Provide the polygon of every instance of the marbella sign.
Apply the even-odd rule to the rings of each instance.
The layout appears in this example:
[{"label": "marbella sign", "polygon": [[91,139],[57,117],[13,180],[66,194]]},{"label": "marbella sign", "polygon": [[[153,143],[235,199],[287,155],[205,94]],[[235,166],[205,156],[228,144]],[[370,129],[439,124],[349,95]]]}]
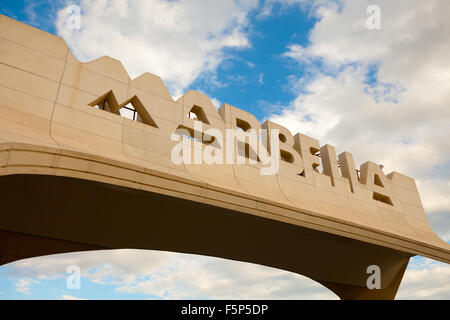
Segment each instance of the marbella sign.
[{"label": "marbella sign", "polygon": [[[352,192],[379,202],[394,206],[393,185],[388,176],[384,174],[381,166],[369,161],[365,163],[357,170],[351,153],[344,152],[336,156],[335,148],[328,144],[321,146],[318,140],[300,133],[293,135],[286,127],[267,120],[261,125],[255,116],[243,110],[225,103],[217,111],[207,96],[191,90],[181,98],[190,97],[198,100],[185,108],[181,119],[176,126],[172,126],[172,130],[165,130],[165,134],[176,143],[171,149],[170,158],[175,165],[250,165],[258,167],[260,175],[287,175],[304,183],[314,184],[314,175],[329,176],[332,188],[339,182],[347,184]],[[99,109],[118,114],[124,109],[132,112],[124,115],[131,120],[142,123],[156,130],[161,130],[156,119],[160,117],[156,112],[150,113],[137,94],[120,104],[111,90],[88,104]],[[363,192],[363,188],[369,188],[372,193]]]}]

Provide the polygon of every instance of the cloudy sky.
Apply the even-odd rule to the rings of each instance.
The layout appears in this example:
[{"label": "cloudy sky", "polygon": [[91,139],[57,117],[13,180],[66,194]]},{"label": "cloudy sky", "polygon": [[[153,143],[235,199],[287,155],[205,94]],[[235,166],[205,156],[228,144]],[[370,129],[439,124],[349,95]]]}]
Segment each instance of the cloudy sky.
[{"label": "cloudy sky", "polygon": [[[271,119],[294,132],[302,132],[335,146],[338,152],[351,151],[358,164],[370,160],[384,165],[386,174],[394,170],[416,178],[430,225],[440,237],[450,243],[450,77],[450,1],[446,0],[210,0],[164,0],[32,1],[2,0],[1,13],[63,37],[77,58],[86,62],[106,54],[121,60],[132,78],[147,71],[160,75],[175,98],[192,88],[208,94],[217,106],[225,102],[251,112],[261,121]],[[107,298],[116,299],[227,298],[336,299],[335,295],[309,279],[295,274],[256,265],[207,257],[154,251],[118,250],[50,256],[19,261],[0,268],[0,299],[84,299]],[[415,256],[411,261],[397,296],[401,299],[450,299],[450,266]],[[82,272],[81,289],[72,291],[66,287],[68,265],[79,265]],[[380,29],[367,28],[368,7],[375,4],[380,8]],[[68,28],[68,16],[75,11],[66,9],[75,3],[81,10],[80,29]]]}]

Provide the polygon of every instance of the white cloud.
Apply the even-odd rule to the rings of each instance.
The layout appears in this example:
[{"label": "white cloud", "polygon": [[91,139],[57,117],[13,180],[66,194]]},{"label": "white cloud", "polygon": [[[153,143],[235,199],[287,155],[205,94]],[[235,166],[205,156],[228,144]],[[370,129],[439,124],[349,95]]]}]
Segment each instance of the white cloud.
[{"label": "white cloud", "polygon": [[[280,113],[272,116],[271,120],[286,126],[294,132],[301,132],[321,139],[321,143],[335,144],[338,152],[349,151],[353,153],[358,164],[370,160],[385,165],[385,172],[398,171],[415,178],[427,213],[444,215],[440,221],[447,226],[440,237],[448,238],[450,231],[450,184],[450,98],[450,64],[447,56],[450,51],[450,8],[447,2],[438,0],[423,1],[419,0],[399,1],[380,0],[376,3],[381,9],[381,30],[369,30],[366,26],[366,9],[373,1],[362,1],[346,0],[340,6],[334,5],[334,1],[329,1],[328,5],[315,8],[314,12],[319,19],[309,36],[309,45],[290,44],[283,56],[304,66],[309,70],[306,76],[297,78],[294,88],[298,94],[297,98]],[[294,76],[288,80],[293,83]]]},{"label": "white cloud", "polygon": [[155,251],[129,250],[124,249],[122,250],[104,250],[79,253],[72,253],[39,257],[35,258],[21,260],[14,262],[13,267],[9,270],[9,274],[14,277],[20,278],[46,280],[67,277],[67,267],[73,265],[79,266],[83,277],[88,278],[95,283],[104,284],[107,279],[116,279],[113,283],[131,283],[137,280],[134,275],[144,274],[154,272],[160,268],[170,256],[169,252]]},{"label": "white cloud", "polygon": [[117,290],[121,292],[151,294],[167,299],[200,299],[204,298],[225,299],[337,299],[335,295],[314,281],[299,275],[284,271],[252,264],[208,257],[181,255],[177,255],[166,267],[151,275],[148,279],[129,285],[121,286]]},{"label": "white cloud", "polygon": [[425,258],[415,258],[411,262],[406,271],[398,292],[396,298],[399,299],[441,299],[450,300],[450,265],[433,261]]},{"label": "white cloud", "polygon": [[17,291],[23,294],[27,294],[27,295],[31,293],[30,290],[31,285],[35,283],[39,283],[40,282],[36,280],[31,278],[25,277],[26,278],[21,278],[19,279],[15,282],[16,290]]},{"label": "white cloud", "polygon": [[82,11],[81,22],[82,30],[72,30],[67,27],[67,13],[65,9],[59,11],[57,25],[58,32],[66,41],[77,58],[86,61],[105,55],[120,59],[133,78],[145,72],[151,72],[160,76],[168,85],[174,95],[178,94],[196,79],[204,73],[214,73],[219,64],[226,58],[225,48],[241,49],[250,46],[246,33],[248,22],[247,13],[258,6],[258,0],[182,0],[178,1],[146,0],[101,1],[81,0],[80,5]]},{"label": "white cloud", "polygon": [[[20,279],[16,282],[16,290],[29,295],[31,284],[40,282],[45,289],[43,280],[38,281],[31,277],[42,279],[52,279],[63,276],[68,264],[78,264],[82,270],[82,281],[90,281],[99,286],[106,285],[113,285],[118,297],[124,297],[128,294],[140,294],[163,299],[318,299],[337,299],[336,295],[321,285],[305,277],[293,273],[253,264],[203,256],[146,250],[112,250],[91,252],[63,254],[24,260],[9,265],[9,275]],[[397,299],[450,299],[450,266],[443,263],[420,257],[413,257],[410,262],[397,295]],[[61,293],[60,299],[82,299],[82,298]],[[53,290],[58,290],[53,283]]]},{"label": "white cloud", "polygon": [[221,104],[222,105],[220,101],[221,100],[219,100],[216,98],[210,98],[212,102],[216,109],[220,108]]},{"label": "white cloud", "polygon": [[168,252],[145,250],[112,250],[78,253],[73,253],[41,257],[14,262],[8,266],[8,275],[18,279],[26,291],[33,279],[52,279],[69,276],[64,273],[69,265],[79,265],[82,272],[82,280],[87,279],[97,285],[114,285],[118,294],[134,293],[155,296],[164,299],[190,299],[194,298],[233,299],[336,299],[337,297],[327,289],[310,279],[293,273],[253,264],[203,256]]},{"label": "white cloud", "polygon": [[261,84],[264,84],[264,73],[260,73],[258,78],[258,82]]}]

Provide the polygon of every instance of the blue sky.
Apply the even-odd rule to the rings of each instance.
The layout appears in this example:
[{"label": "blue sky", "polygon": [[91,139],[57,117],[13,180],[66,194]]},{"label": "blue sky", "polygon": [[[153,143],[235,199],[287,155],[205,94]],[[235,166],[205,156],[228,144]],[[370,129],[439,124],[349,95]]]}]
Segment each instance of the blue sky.
[{"label": "blue sky", "polygon": [[[268,110],[273,110],[272,105],[282,106],[286,105],[295,98],[295,93],[290,88],[289,77],[293,75],[300,75],[305,71],[303,67],[288,59],[283,58],[283,54],[289,45],[295,43],[303,45],[308,45],[308,34],[317,20],[309,11],[299,6],[289,6],[279,3],[274,3],[272,9],[274,13],[268,16],[262,16],[260,10],[253,10],[249,12],[248,17],[252,22],[247,28],[247,36],[251,46],[247,48],[226,48],[223,52],[224,58],[213,74],[203,74],[187,86],[184,90],[192,89],[201,91],[219,100],[237,106],[250,112],[261,120],[265,118]],[[72,2],[44,1],[14,1],[8,0],[1,6],[0,13],[59,36],[55,23],[57,12]]]},{"label": "blue sky", "polygon": [[[307,12],[298,7],[294,7],[289,9],[285,9],[269,17],[261,18],[254,18],[249,37],[252,47],[244,50],[229,50],[230,59],[224,62],[217,70],[217,80],[223,82],[223,86],[215,86],[209,83],[208,79],[201,78],[193,83],[192,87],[200,90],[224,102],[243,108],[261,119],[265,117],[269,108],[274,105],[287,105],[296,95],[289,88],[288,77],[293,74],[302,74],[304,71],[302,67],[297,65],[292,61],[286,60],[282,56],[289,44],[299,43],[305,46],[308,42],[308,33],[315,23],[316,18],[309,16]],[[259,14],[255,12],[253,16]]]},{"label": "blue sky", "polygon": [[[64,38],[76,57],[82,61],[88,61],[107,54],[120,60],[133,78],[146,71],[159,74],[175,98],[190,89],[204,92],[218,105],[225,102],[254,114],[260,121],[270,119],[287,127],[294,133],[301,132],[336,146],[338,152],[352,151],[358,164],[370,159],[385,166],[385,173],[395,170],[416,178],[430,225],[444,241],[450,242],[450,146],[448,141],[450,117],[450,64],[448,57],[450,42],[449,7],[444,0],[371,1],[367,0],[252,0],[220,1],[161,1],[8,1],[1,2],[0,13]],[[336,298],[328,290],[301,276],[264,267],[212,258],[150,251],[133,251],[97,254],[87,253],[63,255],[27,260],[0,267],[0,299],[118,298],[122,299],[205,298]],[[399,298],[450,298],[449,266],[418,257],[412,259],[399,294]],[[69,263],[83,266],[82,290],[69,290],[66,286],[66,269]],[[81,30],[69,30],[65,27],[66,9],[71,3],[81,7]],[[381,7],[381,30],[367,30],[367,7],[374,2]],[[139,267],[127,265],[123,260],[134,261]],[[193,273],[200,279],[197,284],[191,281]]]}]

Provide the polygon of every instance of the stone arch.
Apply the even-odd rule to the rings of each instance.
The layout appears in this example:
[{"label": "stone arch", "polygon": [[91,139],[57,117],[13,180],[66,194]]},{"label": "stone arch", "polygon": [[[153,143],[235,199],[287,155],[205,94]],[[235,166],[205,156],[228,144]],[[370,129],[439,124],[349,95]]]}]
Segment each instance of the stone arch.
[{"label": "stone arch", "polygon": [[[128,248],[141,249],[152,249],[204,255],[260,264],[297,273],[319,282],[344,299],[393,299],[410,256],[401,252],[322,232],[299,227],[291,224],[174,197],[98,181],[62,176],[35,174],[15,174],[0,177],[0,192],[10,200],[3,208],[11,214],[1,221],[0,238],[3,242],[0,263],[4,264],[15,260],[43,255],[87,250]],[[379,263],[383,271],[382,290],[369,290],[363,286],[366,278],[365,269],[371,263]]]}]

